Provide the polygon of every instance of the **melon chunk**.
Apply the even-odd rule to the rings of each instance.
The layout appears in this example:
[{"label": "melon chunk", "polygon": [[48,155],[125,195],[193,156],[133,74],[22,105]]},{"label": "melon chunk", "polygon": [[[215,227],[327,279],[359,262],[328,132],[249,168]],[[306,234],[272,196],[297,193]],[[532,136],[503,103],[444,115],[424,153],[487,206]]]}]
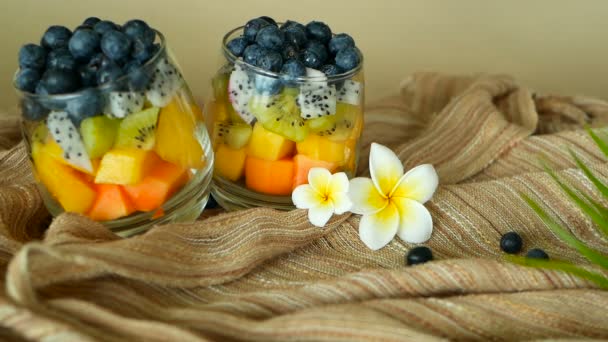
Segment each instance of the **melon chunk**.
[{"label": "melon chunk", "polygon": [[274,161],[270,161],[250,156],[246,158],[245,168],[246,186],[250,189],[263,193],[275,195],[290,195],[292,190],[294,177],[294,162],[290,159],[283,159]]},{"label": "melon chunk", "polygon": [[157,209],[163,205],[169,198],[187,182],[189,178],[187,170],[180,166],[160,160],[152,167],[149,173],[145,175],[142,181],[134,185],[125,185],[124,189],[134,205],[136,210],[145,211],[149,211]]},{"label": "melon chunk", "polygon": [[115,184],[126,185],[139,183],[152,167],[159,160],[154,152],[135,149],[114,149],[107,152],[101,160],[100,165],[95,178],[95,183],[100,184]]},{"label": "melon chunk", "polygon": [[193,107],[188,103],[183,101],[177,96],[166,106],[160,111],[156,133],[156,141],[155,152],[163,159],[171,163],[179,165],[185,168],[202,168],[205,164],[203,149],[197,138],[199,130],[204,130],[203,122],[196,119],[198,109]]},{"label": "melon chunk", "polygon": [[95,199],[96,193],[92,183],[86,181],[84,174],[69,166],[62,162],[56,157],[53,145],[44,145],[38,142],[34,142],[32,148],[32,157],[37,177],[63,208],[67,212],[85,213],[91,206]]},{"label": "melon chunk", "polygon": [[278,134],[266,130],[260,123],[256,123],[254,127],[249,141],[247,154],[253,157],[270,161],[273,161],[281,159],[292,154],[294,149],[295,143]]},{"label": "melon chunk", "polygon": [[127,216],[134,212],[135,208],[126,194],[119,185],[109,184],[96,184],[97,196],[93,205],[88,214],[89,217],[98,221],[104,221],[111,220]]},{"label": "melon chunk", "polygon": [[308,183],[308,174],[311,169],[317,167],[324,168],[328,170],[333,174],[338,167],[336,163],[313,159],[305,155],[299,154],[293,158],[294,162],[294,181],[293,186],[294,188],[299,185]]},{"label": "melon chunk", "polygon": [[216,174],[229,180],[234,182],[240,179],[244,173],[246,154],[246,148],[237,149],[233,149],[224,144],[220,144],[217,148],[215,155],[214,169]]},{"label": "melon chunk", "polygon": [[345,154],[346,150],[344,142],[337,142],[321,136],[310,134],[304,141],[297,143],[296,147],[299,154],[303,154],[313,159],[331,162],[341,165],[345,162]]}]

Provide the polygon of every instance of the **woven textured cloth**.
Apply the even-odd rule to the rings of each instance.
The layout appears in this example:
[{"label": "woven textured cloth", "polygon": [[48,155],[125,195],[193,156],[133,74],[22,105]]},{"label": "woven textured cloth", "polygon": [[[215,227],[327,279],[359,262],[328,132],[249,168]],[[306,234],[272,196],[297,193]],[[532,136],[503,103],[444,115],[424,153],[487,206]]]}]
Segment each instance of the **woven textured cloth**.
[{"label": "woven textured cloth", "polygon": [[397,238],[380,251],[369,251],[358,238],[358,215],[335,216],[323,230],[309,225],[305,211],[280,212],[263,208],[213,215],[194,223],[159,226],[142,235],[122,240],[103,226],[79,215],[65,214],[51,220],[34,185],[16,118],[5,115],[0,124],[0,264],[6,275],[0,295],[0,336],[6,340],[85,341],[242,341],[348,341],[352,340],[417,341],[449,339],[470,340],[505,340],[571,338],[608,338],[608,292],[597,289],[593,284],[564,273],[520,267],[505,262],[497,243],[503,233],[514,230],[522,234],[525,249],[540,247],[553,257],[588,266],[587,261],[552,234],[523,202],[520,193],[529,194],[566,225],[577,238],[608,254],[608,241],[602,239],[590,221],[570,203],[539,165],[538,159],[542,154],[566,181],[599,201],[599,196],[588,180],[576,169],[566,147],[577,153],[601,178],[608,179],[608,164],[582,128],[586,125],[601,126],[608,122],[608,103],[591,98],[537,95],[507,76],[484,75],[457,77],[421,72],[404,81],[398,95],[368,106],[359,173],[366,175],[369,145],[373,141],[392,147],[408,169],[422,163],[434,163],[442,183],[433,199],[426,204],[434,218],[434,232],[427,244],[433,251],[436,261],[413,267],[404,267],[404,256],[412,246]]}]

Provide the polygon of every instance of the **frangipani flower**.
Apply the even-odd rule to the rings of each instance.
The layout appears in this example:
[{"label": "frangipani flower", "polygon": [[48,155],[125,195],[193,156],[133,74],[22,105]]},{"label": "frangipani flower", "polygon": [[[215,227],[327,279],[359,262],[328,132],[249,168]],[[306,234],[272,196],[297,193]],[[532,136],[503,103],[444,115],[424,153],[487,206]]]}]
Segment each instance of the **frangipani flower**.
[{"label": "frangipani flower", "polygon": [[415,167],[405,174],[402,163],[390,149],[374,142],[371,147],[369,162],[371,179],[362,177],[351,179],[350,184],[349,196],[353,204],[351,210],[354,213],[363,215],[359,227],[359,234],[361,239],[370,249],[375,250],[382,248],[387,244],[397,235],[404,241],[412,243],[420,243],[430,239],[433,227],[432,218],[429,211],[422,205],[432,197],[438,185],[438,177],[433,165],[426,164]]},{"label": "frangipani flower", "polygon": [[292,200],[295,206],[300,209],[308,209],[308,217],[310,222],[314,225],[320,227],[324,227],[334,213],[338,214],[342,214],[350,210],[351,206],[351,202],[348,196],[349,182],[348,178],[344,172],[337,173],[332,175],[327,169],[319,168],[311,168],[308,174],[308,184],[304,184],[296,187],[292,193]]}]

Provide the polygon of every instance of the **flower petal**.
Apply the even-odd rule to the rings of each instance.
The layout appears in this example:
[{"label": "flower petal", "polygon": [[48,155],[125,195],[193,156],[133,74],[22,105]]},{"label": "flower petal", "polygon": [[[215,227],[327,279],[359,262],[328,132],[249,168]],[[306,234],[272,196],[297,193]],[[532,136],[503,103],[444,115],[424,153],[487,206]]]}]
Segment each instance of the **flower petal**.
[{"label": "flower petal", "polygon": [[420,165],[412,169],[406,173],[392,191],[391,197],[403,197],[415,200],[421,203],[424,203],[430,199],[431,199],[437,188],[438,184],[438,176],[433,166],[429,164],[423,164],[425,165]]},{"label": "flower petal", "polygon": [[382,195],[387,196],[397,183],[404,173],[403,165],[394,152],[385,146],[376,143],[372,143],[369,160],[371,177],[375,186]]},{"label": "flower petal", "polygon": [[295,188],[292,194],[292,201],[297,209],[309,209],[318,205],[324,201],[320,193],[307,184],[303,184]]},{"label": "flower petal", "polygon": [[402,197],[392,198],[391,200],[399,211],[400,222],[399,225],[398,235],[403,241],[411,243],[421,243],[427,241],[431,236],[433,228],[433,224],[431,215],[425,206],[417,201]]},{"label": "flower petal", "polygon": [[309,221],[314,225],[318,227],[324,227],[334,213],[334,209],[333,204],[329,201],[325,201],[309,209],[308,214]]},{"label": "flower petal", "polygon": [[359,226],[359,235],[364,244],[369,248],[373,250],[377,250],[383,247],[391,241],[397,233],[399,225],[399,214],[395,205],[390,203],[384,209],[372,215],[364,215],[361,219]]},{"label": "flower petal", "polygon": [[374,214],[386,207],[388,200],[380,195],[373,183],[371,179],[360,177],[359,178],[355,178],[350,181],[348,194],[353,205],[352,206],[351,211],[356,214],[369,215]]},{"label": "flower petal", "polygon": [[339,192],[347,193],[349,188],[349,181],[347,175],[343,172],[332,174],[330,184],[328,189],[328,193],[331,194]]},{"label": "flower petal", "polygon": [[312,186],[318,192],[323,195],[327,193],[327,190],[332,177],[331,173],[326,169],[316,167],[318,168],[310,168],[308,175],[308,184]]},{"label": "flower petal", "polygon": [[347,193],[343,192],[338,192],[334,193],[330,193],[330,200],[332,201],[334,208],[335,213],[339,215],[340,215],[350,210],[352,206],[352,203]]}]

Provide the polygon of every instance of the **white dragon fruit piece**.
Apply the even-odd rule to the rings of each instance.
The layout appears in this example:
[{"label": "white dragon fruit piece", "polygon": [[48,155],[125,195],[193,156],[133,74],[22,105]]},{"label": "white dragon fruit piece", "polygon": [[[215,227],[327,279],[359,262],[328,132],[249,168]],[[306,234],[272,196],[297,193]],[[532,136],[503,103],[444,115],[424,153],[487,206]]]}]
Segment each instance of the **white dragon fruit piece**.
[{"label": "white dragon fruit piece", "polygon": [[343,84],[341,88],[337,92],[337,101],[340,102],[349,104],[354,105],[360,105],[360,98],[362,87],[361,83],[351,80],[346,80]]},{"label": "white dragon fruit piece", "polygon": [[236,113],[248,124],[252,124],[256,119],[249,107],[249,103],[254,95],[255,89],[254,81],[249,76],[240,61],[235,62],[235,68],[230,75],[228,87],[228,93],[230,101]]},{"label": "white dragon fruit piece", "polygon": [[301,117],[305,119],[313,119],[336,114],[336,89],[334,85],[328,85],[327,78],[323,72],[311,68],[307,68],[307,77],[311,77],[315,80],[302,84],[300,87],[300,91],[297,99],[297,103],[301,111]]},{"label": "white dragon fruit piece", "polygon": [[110,92],[107,97],[104,112],[107,116],[118,118],[123,118],[133,113],[139,112],[143,109],[145,100],[145,93],[141,92]]},{"label": "white dragon fruit piece", "polygon": [[154,106],[159,107],[163,107],[170,103],[173,97],[183,85],[183,78],[177,67],[170,62],[167,58],[160,58],[156,66],[150,82],[147,87],[146,96],[150,103]]},{"label": "white dragon fruit piece", "polygon": [[93,168],[78,130],[70,119],[67,112],[61,111],[54,111],[49,114],[47,118],[47,127],[54,140],[63,150],[63,158],[70,164],[79,169],[86,171],[90,173],[93,172]]}]

